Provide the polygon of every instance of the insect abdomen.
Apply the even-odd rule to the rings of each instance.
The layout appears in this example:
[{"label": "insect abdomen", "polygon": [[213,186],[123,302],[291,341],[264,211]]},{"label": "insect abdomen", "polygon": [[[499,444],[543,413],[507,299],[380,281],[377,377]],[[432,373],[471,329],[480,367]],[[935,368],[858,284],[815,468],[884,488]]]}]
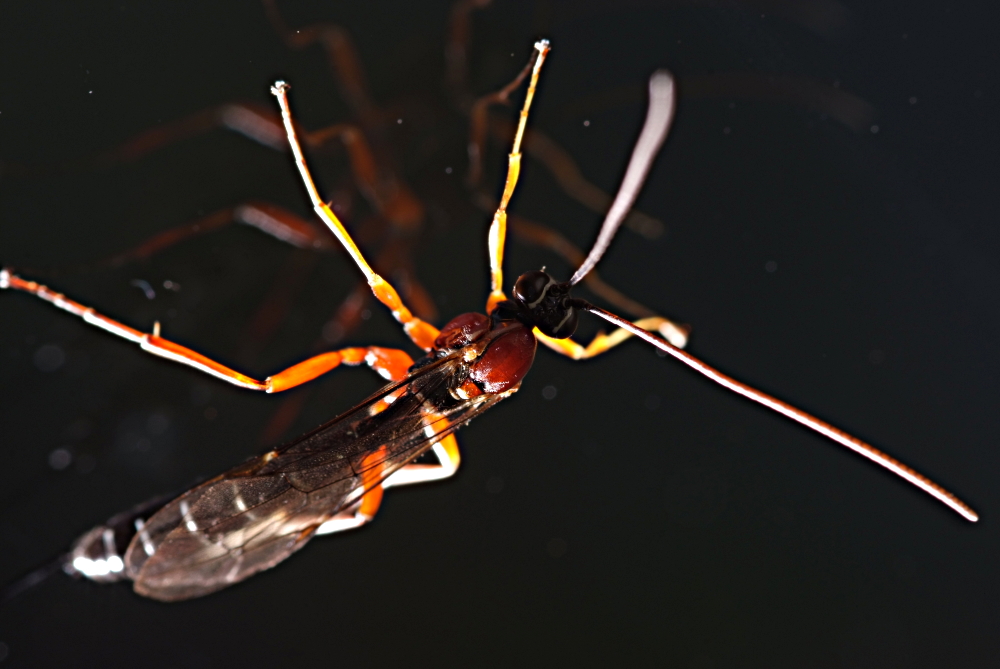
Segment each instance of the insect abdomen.
[{"label": "insect abdomen", "polygon": [[106,523],[93,528],[77,539],[74,543],[63,566],[65,572],[76,577],[85,577],[101,583],[114,582],[131,579],[125,567],[123,558],[126,550],[135,536],[141,533],[146,521],[177,495],[164,495],[148,501],[109,519]]}]

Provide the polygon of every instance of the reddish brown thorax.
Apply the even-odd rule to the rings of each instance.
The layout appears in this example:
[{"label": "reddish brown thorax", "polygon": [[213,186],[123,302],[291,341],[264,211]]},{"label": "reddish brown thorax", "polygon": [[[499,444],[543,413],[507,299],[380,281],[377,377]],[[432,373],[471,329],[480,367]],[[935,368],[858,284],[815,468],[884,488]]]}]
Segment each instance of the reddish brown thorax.
[{"label": "reddish brown thorax", "polygon": [[477,313],[467,313],[457,316],[443,326],[434,343],[435,350],[457,350],[477,340],[490,329],[491,319],[487,316]]},{"label": "reddish brown thorax", "polygon": [[[474,345],[473,351],[480,349],[477,356],[471,361],[468,378],[479,392],[500,393],[516,387],[530,369],[535,353],[537,341],[531,329],[517,320],[494,320],[482,314],[468,313],[457,316],[445,325],[435,341],[435,349],[440,350],[454,350]],[[466,390],[471,390],[467,381],[464,385]]]}]

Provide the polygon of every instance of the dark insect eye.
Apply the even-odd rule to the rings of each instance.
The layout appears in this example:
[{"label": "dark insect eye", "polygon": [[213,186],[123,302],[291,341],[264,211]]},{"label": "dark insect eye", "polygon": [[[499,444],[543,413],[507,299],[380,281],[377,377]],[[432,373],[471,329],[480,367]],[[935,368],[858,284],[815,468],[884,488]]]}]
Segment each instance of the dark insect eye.
[{"label": "dark insect eye", "polygon": [[513,289],[513,294],[516,299],[530,308],[534,308],[545,293],[547,287],[555,282],[551,276],[542,271],[534,270],[522,274],[517,280]]},{"label": "dark insect eye", "polygon": [[556,339],[562,339],[572,336],[576,331],[578,324],[578,311],[573,307],[569,306],[565,306],[561,309],[547,312],[542,319],[535,324],[543,334]]},{"label": "dark insect eye", "polygon": [[559,283],[544,271],[535,270],[522,274],[516,282],[513,291],[514,298],[522,310],[518,317],[525,323],[538,328],[543,334],[555,338],[567,338],[575,332],[578,321],[578,312],[570,304],[568,283]]}]

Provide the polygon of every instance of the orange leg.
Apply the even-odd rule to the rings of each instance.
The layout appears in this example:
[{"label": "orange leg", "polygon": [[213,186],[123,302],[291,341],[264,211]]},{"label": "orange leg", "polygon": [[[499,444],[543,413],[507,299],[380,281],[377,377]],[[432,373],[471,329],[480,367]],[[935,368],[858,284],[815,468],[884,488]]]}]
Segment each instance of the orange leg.
[{"label": "orange leg", "polygon": [[362,488],[370,488],[359,500],[317,528],[316,534],[328,534],[359,527],[373,520],[381,504],[385,489],[395,486],[439,480],[450,477],[457,470],[460,460],[458,444],[454,434],[449,434],[432,446],[432,452],[438,460],[438,464],[409,464],[394,472],[380,484],[370,487],[372,483],[380,480],[384,473],[384,447],[369,454],[362,462]]},{"label": "orange leg", "polygon": [[296,133],[292,119],[287,94],[289,86],[283,82],[277,82],[271,92],[278,98],[290,146],[294,155],[295,161],[316,213],[335,235],[363,273],[375,297],[390,309],[397,321],[402,324],[405,332],[415,344],[425,350],[430,350],[438,333],[436,328],[415,316],[404,304],[395,288],[372,269],[344,226],[332,210],[321,198],[306,164]]},{"label": "orange leg", "polygon": [[[567,151],[545,134],[537,130],[524,134],[524,145],[527,152],[549,171],[566,194],[593,211],[603,214],[611,204],[613,197],[584,177],[579,167]],[[468,184],[474,188],[479,188],[482,175],[482,164],[488,133],[498,142],[506,142],[514,129],[508,120],[490,119],[488,114],[490,107],[500,104],[507,104],[510,93],[518,86],[530,70],[530,65],[503,89],[480,97],[473,103],[470,113],[470,127],[467,151],[470,157]],[[663,234],[665,227],[661,221],[637,210],[632,210],[626,216],[624,225],[648,239],[656,239]]]},{"label": "orange leg", "polygon": [[[388,381],[404,380],[414,361],[405,351],[379,347],[353,347],[319,354],[259,382],[185,347],[160,337],[158,323],[151,334],[138,331],[67,298],[38,283],[25,280],[3,268],[0,272],[0,289],[17,290],[31,294],[83,319],[88,323],[135,343],[147,352],[179,362],[243,388],[271,393],[290,389],[316,378],[342,364],[353,365],[366,364]],[[447,435],[432,446],[432,452],[438,460],[438,464],[410,464],[395,472],[380,485],[375,486],[354,505],[323,525],[317,533],[328,533],[358,527],[372,519],[380,505],[384,488],[447,478],[455,473],[461,460],[455,435]],[[377,451],[368,456],[373,466],[364,469],[365,486],[382,477],[382,470],[376,462],[381,453]]]},{"label": "orange leg", "polygon": [[388,379],[402,379],[413,360],[403,351],[378,347],[355,347],[322,353],[260,381],[233,370],[190,349],[165,339],[159,336],[159,323],[155,324],[152,333],[144,333],[98,313],[93,309],[68,299],[43,285],[23,279],[3,268],[0,272],[0,289],[13,289],[32,294],[111,333],[138,344],[145,351],[189,366],[240,387],[272,393],[290,389],[314,379],[342,364],[352,365],[367,364]]},{"label": "orange leg", "polygon": [[506,233],[507,207],[516,186],[519,175],[521,158],[520,147],[527,121],[528,113],[536,89],[539,73],[549,49],[549,44],[545,39],[535,44],[538,54],[534,64],[528,89],[520,115],[519,121],[508,163],[508,172],[502,196],[490,227],[488,238],[488,249],[491,266],[491,291],[487,304],[486,313],[491,313],[496,304],[506,299],[502,288],[503,282],[502,265]]},{"label": "orange leg", "polygon": [[[113,257],[108,261],[113,267],[136,261],[143,260],[175,244],[222,228],[236,222],[255,228],[276,239],[298,248],[325,252],[339,248],[323,228],[277,205],[260,201],[252,201],[232,208],[223,209],[186,224],[162,232],[136,247]],[[376,260],[376,264],[382,267],[392,267],[403,279],[410,300],[415,303],[415,311],[428,319],[437,317],[437,310],[426,289],[415,276],[405,240],[393,238]],[[366,301],[353,292],[346,300],[328,325],[339,332],[338,338],[352,329],[356,325]],[[375,219],[370,218],[361,225],[360,235],[365,235],[365,229],[378,227],[370,225]],[[368,236],[386,236],[379,229]],[[397,221],[389,220],[390,224],[397,225]]]},{"label": "orange leg", "polygon": [[448,478],[456,472],[460,463],[460,453],[457,438],[452,434],[443,438],[432,447],[432,452],[438,460],[438,464],[409,464],[392,474],[383,484],[385,488],[416,483],[420,483]]},{"label": "orange leg", "polygon": [[383,498],[383,485],[377,485],[370,487],[372,483],[380,479],[384,470],[381,461],[384,457],[385,448],[383,447],[368,454],[362,462],[362,489],[371,487],[366,494],[356,502],[325,522],[317,529],[316,534],[327,534],[357,528],[371,521],[375,516]]},{"label": "orange leg", "polygon": [[[460,456],[456,437],[452,434],[445,437],[432,447],[432,451],[439,461],[439,464],[413,464],[407,465],[393,473],[381,484],[371,489],[357,502],[320,526],[316,531],[317,535],[333,533],[359,527],[371,521],[374,517],[382,501],[384,490],[390,487],[439,480],[452,476],[458,468]],[[382,470],[377,465],[365,471],[363,476],[371,478],[381,476]],[[382,456],[379,450],[367,457],[365,462]]]},{"label": "orange leg", "polygon": [[[612,196],[588,180],[569,153],[556,142],[541,131],[534,130],[525,136],[524,143],[526,153],[549,171],[565,194],[595,213],[604,214],[612,202]],[[663,222],[634,208],[627,214],[623,225],[648,239],[656,239],[663,235],[665,227]],[[496,142],[505,141],[511,131],[511,125],[507,120],[491,119],[489,125],[489,130]]]},{"label": "orange leg", "polygon": [[[540,342],[556,352],[576,360],[588,359],[603,353],[626,340],[634,335],[630,332],[621,328],[617,328],[609,334],[599,333],[586,347],[570,339],[553,339],[543,334],[535,328],[534,334]],[[664,318],[656,316],[638,320],[633,323],[643,329],[660,334],[672,344],[679,348],[684,348],[687,342],[688,331],[686,327],[677,325]]]}]

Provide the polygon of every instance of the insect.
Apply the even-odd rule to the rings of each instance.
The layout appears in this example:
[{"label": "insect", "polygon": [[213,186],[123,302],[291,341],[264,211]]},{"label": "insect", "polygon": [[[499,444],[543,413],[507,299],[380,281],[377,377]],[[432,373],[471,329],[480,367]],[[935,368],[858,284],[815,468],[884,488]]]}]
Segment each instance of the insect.
[{"label": "insect", "polygon": [[[620,187],[590,253],[568,281],[560,282],[541,269],[519,275],[509,299],[503,290],[503,255],[508,204],[519,177],[522,141],[539,74],[549,50],[548,41],[537,42],[530,80],[509,159],[507,181],[487,237],[492,287],[484,313],[462,313],[439,330],[411,314],[389,282],[375,273],[315,186],[298,141],[288,98],[289,85],[279,81],[273,86],[294,158],[315,210],[361,270],[376,298],[389,308],[411,341],[426,353],[415,362],[403,351],[373,346],[347,348],[314,356],[260,382],[160,336],[159,324],[149,333],[140,332],[5,269],[0,272],[0,287],[27,292],[156,354],[244,388],[272,393],[296,387],[343,365],[366,364],[391,382],[352,409],[293,442],[252,459],[175,497],[157,499],[120,515],[82,535],[63,562],[65,571],[100,581],[132,580],[137,593],[166,602],[207,595],[273,566],[303,547],[312,537],[362,526],[374,518],[386,488],[446,478],[456,472],[460,459],[455,431],[517,390],[533,362],[538,342],[575,360],[597,356],[635,335],[727,388],[800,423],[888,469],[974,522],[979,518],[969,506],[927,478],[871,446],[790,405],[728,377],[683,351],[686,331],[661,316],[632,322],[571,295],[570,290],[597,265],[638,194],[674,117],[675,89],[671,75],[661,70],[650,78],[648,113]],[[572,340],[581,312],[591,313],[617,327],[609,335],[600,334],[586,347]],[[417,460],[432,453],[436,464]]]}]

